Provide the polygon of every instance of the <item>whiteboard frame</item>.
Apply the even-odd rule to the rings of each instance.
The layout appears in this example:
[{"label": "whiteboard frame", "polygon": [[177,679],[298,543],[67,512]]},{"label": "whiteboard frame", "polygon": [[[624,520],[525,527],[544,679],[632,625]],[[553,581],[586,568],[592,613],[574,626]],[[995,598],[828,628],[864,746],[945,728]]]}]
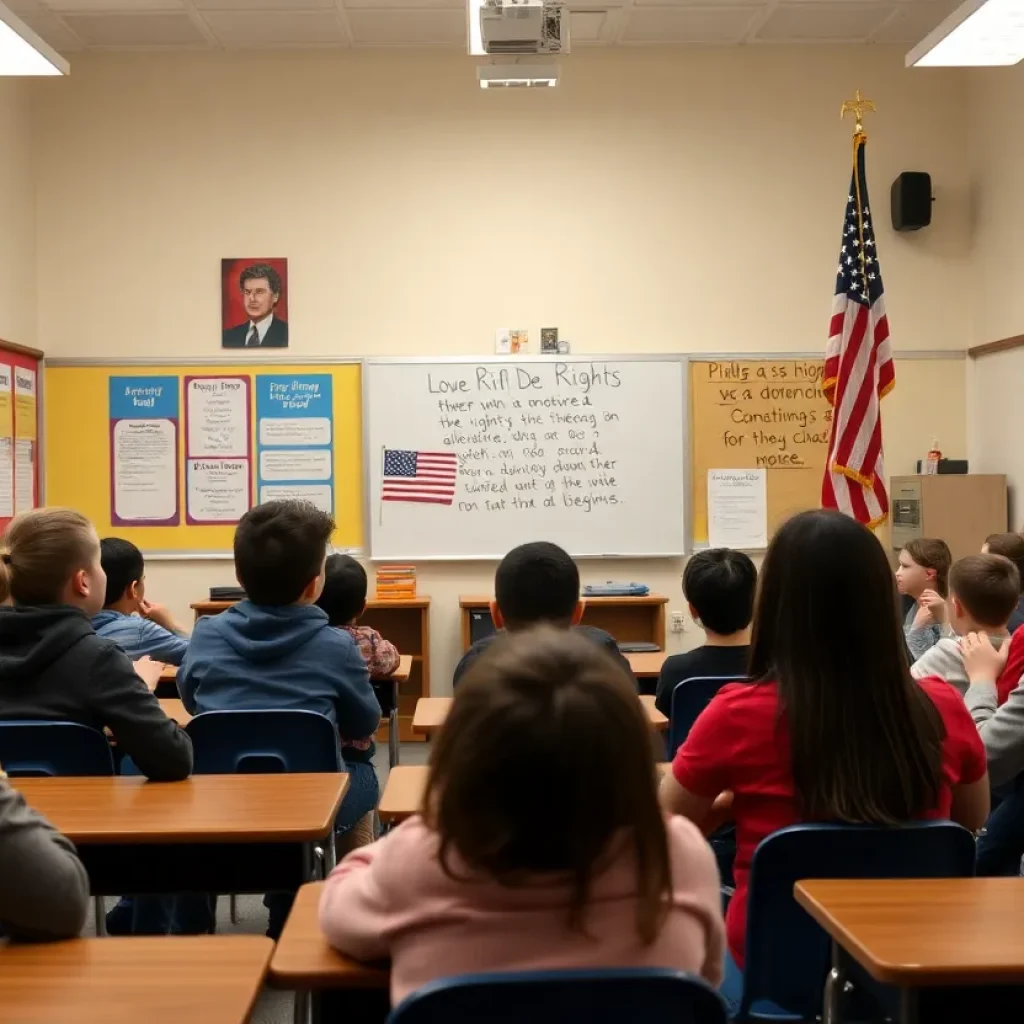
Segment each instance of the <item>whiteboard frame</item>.
[{"label": "whiteboard frame", "polygon": [[599,553],[572,554],[573,559],[592,560],[639,560],[686,557],[693,546],[689,521],[689,496],[687,483],[689,411],[689,353],[610,354],[535,354],[508,356],[502,355],[368,357],[364,359],[361,386],[362,390],[364,518],[364,554],[367,561],[378,562],[398,561],[409,562],[496,562],[505,557],[506,551],[492,554],[421,556],[398,555],[379,556],[373,554],[373,523],[370,472],[369,432],[366,428],[370,406],[369,383],[371,367],[381,365],[481,365],[506,363],[511,366],[530,364],[548,365],[553,362],[590,363],[621,362],[658,362],[678,364],[682,391],[682,469],[683,475],[682,543],[680,551],[633,553],[626,555]]}]

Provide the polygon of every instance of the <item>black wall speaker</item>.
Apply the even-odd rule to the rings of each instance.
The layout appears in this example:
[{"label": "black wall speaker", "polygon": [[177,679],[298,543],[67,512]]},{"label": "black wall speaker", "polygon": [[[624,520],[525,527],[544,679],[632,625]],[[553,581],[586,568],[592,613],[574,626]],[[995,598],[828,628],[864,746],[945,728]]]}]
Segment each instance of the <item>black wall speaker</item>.
[{"label": "black wall speaker", "polygon": [[893,182],[891,188],[891,212],[893,228],[897,231],[914,231],[931,224],[932,203],[931,182],[930,176],[927,172],[907,171],[900,174]]}]

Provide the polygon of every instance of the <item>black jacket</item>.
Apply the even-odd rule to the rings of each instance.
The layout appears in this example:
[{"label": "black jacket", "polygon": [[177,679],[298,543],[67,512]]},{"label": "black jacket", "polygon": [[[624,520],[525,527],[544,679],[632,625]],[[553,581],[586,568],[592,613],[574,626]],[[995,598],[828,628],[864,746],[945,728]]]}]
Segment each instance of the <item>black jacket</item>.
[{"label": "black jacket", "polygon": [[[631,679],[635,679],[629,662],[621,653],[614,638],[606,632],[596,627],[582,625],[573,627],[575,631],[585,636],[596,644],[609,652],[623,667]],[[498,632],[482,638],[472,645],[464,654],[457,665],[453,677],[453,687],[457,685],[464,674],[472,663],[502,634]]]},{"label": "black jacket", "polygon": [[[275,315],[259,347],[288,347],[289,334],[288,323]],[[246,340],[250,330],[251,324],[248,320],[243,323],[234,327],[222,331],[222,348],[246,348]]]},{"label": "black jacket", "polygon": [[40,607],[0,607],[0,719],[36,719],[73,721],[99,729],[109,727],[122,753],[131,757],[141,772],[152,780],[173,781],[188,777],[192,767],[191,739],[162,711],[156,698],[135,672],[131,661],[115,643],[97,636],[84,612],[65,604]]}]

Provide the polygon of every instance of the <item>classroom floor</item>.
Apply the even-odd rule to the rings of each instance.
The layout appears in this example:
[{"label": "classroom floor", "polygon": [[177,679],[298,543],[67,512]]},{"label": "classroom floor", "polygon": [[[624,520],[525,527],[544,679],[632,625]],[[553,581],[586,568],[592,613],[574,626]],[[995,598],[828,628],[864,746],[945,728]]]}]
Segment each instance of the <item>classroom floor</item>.
[{"label": "classroom floor", "polygon": [[[237,898],[238,924],[234,926],[229,920],[229,899],[223,898],[217,901],[217,932],[222,935],[241,934],[263,935],[266,930],[267,914],[260,895],[242,895]],[[293,993],[267,988],[263,989],[250,1024],[293,1024]],[[425,743],[402,743],[400,758],[401,764],[426,764],[429,745]],[[386,744],[378,744],[374,762],[382,792],[387,780],[388,770],[388,753]],[[84,934],[94,934],[91,913]],[[107,902],[108,910],[117,901],[111,897]]]}]

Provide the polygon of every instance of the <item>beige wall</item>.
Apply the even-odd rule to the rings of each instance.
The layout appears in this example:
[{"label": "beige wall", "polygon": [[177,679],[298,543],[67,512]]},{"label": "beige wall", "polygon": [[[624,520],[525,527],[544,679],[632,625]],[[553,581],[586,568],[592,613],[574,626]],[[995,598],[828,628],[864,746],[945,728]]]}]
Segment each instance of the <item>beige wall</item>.
[{"label": "beige wall", "polygon": [[[198,356],[218,354],[218,259],[252,254],[289,257],[292,355],[489,353],[497,327],[558,327],[577,352],[734,351],[822,351],[850,163],[849,126],[838,123],[839,103],[858,87],[877,102],[868,158],[894,344],[906,350],[961,349],[968,342],[969,306],[963,288],[968,229],[965,97],[959,73],[904,71],[901,52],[883,47],[583,52],[565,61],[563,83],[552,93],[487,93],[476,88],[472,61],[455,54],[314,53],[167,57],[152,54],[78,59],[69,80],[39,84],[35,135],[39,190],[39,338],[49,356]],[[951,456],[965,449],[963,363],[917,365],[937,400],[924,412],[908,387],[886,400],[889,471],[906,473],[936,433]],[[434,692],[444,692],[457,651],[457,594],[490,590],[492,564],[421,566],[421,590],[433,597]],[[888,185],[905,168],[931,171],[938,200],[935,227],[900,237],[887,225]],[[232,575],[224,563],[161,563],[150,566],[151,589],[178,609]],[[679,559],[655,563],[589,563],[583,577],[644,579],[679,606]]]},{"label": "beige wall", "polygon": [[36,244],[35,183],[33,173],[33,151],[30,119],[31,109],[30,84],[22,80],[0,77],[0,339],[33,347],[36,342],[36,293],[35,262]]},{"label": "beige wall", "polygon": [[[1024,246],[1021,239],[1024,220],[1024,135],[1021,131],[1021,111],[1024,100],[1024,66],[971,72],[968,79],[972,210],[974,226],[971,254],[972,284],[971,344],[979,344],[1024,333]],[[1024,348],[974,360],[968,367],[968,434],[970,459],[979,472],[1007,472],[1011,489],[1011,525],[1019,529],[1024,522]]]}]

